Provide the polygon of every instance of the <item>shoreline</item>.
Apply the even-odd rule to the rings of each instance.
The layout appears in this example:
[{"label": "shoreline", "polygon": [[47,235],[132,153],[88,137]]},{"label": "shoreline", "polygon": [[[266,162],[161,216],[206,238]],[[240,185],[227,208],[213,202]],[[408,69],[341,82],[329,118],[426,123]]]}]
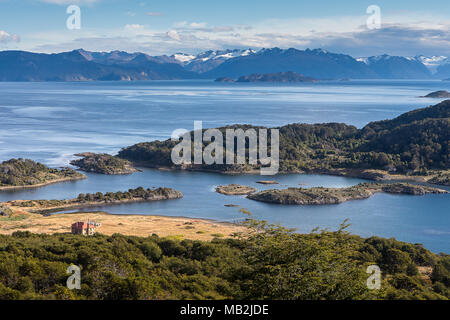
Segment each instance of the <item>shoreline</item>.
[{"label": "shoreline", "polygon": [[162,195],[158,194],[150,198],[143,198],[135,197],[130,199],[91,201],[81,201],[77,198],[60,200],[14,200],[0,203],[5,205],[14,212],[15,211],[22,211],[35,214],[47,215],[68,210],[77,209],[88,209],[94,207],[101,207],[111,205],[118,205],[130,203],[149,202],[172,200],[184,198],[182,192],[170,189],[171,194]]},{"label": "shoreline", "polygon": [[11,190],[28,189],[44,187],[50,185],[60,183],[69,182],[87,179],[87,175],[82,174],[82,176],[75,178],[67,178],[57,179],[47,182],[33,185],[13,186],[0,186],[0,191]]},{"label": "shoreline", "polygon": [[[276,175],[301,174],[328,175],[333,176],[357,178],[366,180],[383,182],[390,181],[399,181],[397,182],[405,181],[421,183],[426,183],[441,186],[450,186],[445,184],[439,184],[428,182],[432,179],[436,177],[439,173],[430,174],[425,176],[398,174],[392,174],[387,171],[378,169],[356,169],[339,168],[335,169],[324,169],[305,171],[301,170],[283,171],[279,171]],[[223,171],[211,169],[174,167],[164,166],[159,166],[136,162],[132,162],[137,167],[159,170],[160,171],[176,171],[199,172],[211,173],[229,175],[259,175],[260,171],[259,169],[254,169],[246,171]],[[446,171],[448,170],[440,170],[440,172]]]}]

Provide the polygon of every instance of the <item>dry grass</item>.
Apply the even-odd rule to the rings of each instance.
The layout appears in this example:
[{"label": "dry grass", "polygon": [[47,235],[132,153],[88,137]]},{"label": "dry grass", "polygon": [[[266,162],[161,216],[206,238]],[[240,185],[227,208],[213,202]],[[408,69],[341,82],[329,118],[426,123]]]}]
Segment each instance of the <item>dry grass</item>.
[{"label": "dry grass", "polygon": [[78,221],[87,221],[88,219],[101,223],[101,227],[97,228],[97,232],[108,235],[119,233],[125,235],[131,235],[144,237],[156,234],[161,237],[172,237],[180,239],[204,240],[208,241],[213,239],[215,235],[222,235],[228,237],[237,232],[244,232],[246,228],[232,224],[207,220],[178,217],[150,216],[138,215],[115,215],[102,212],[90,213],[57,214],[50,216],[44,216],[23,211],[16,211],[12,216],[7,219],[3,219],[0,223],[0,234],[11,234],[16,231],[27,231],[40,234],[69,233],[71,224]]}]

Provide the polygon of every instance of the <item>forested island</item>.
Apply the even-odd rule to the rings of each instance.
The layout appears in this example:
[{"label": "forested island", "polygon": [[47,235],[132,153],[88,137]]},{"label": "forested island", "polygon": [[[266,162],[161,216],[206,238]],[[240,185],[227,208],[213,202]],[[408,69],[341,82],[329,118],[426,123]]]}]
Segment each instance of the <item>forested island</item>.
[{"label": "forested island", "polygon": [[78,157],[82,157],[81,159],[73,160],[69,163],[75,166],[86,172],[90,172],[102,174],[113,175],[131,174],[137,171],[129,161],[112,156],[108,154],[98,154],[87,152],[83,153],[77,154],[74,155]]},{"label": "forested island", "polygon": [[184,197],[181,192],[168,188],[145,189],[141,187],[123,192],[110,192],[104,193],[98,192],[94,194],[89,193],[85,194],[79,194],[77,198],[64,200],[17,200],[4,203],[0,203],[1,207],[9,209],[9,212],[13,212],[17,209],[24,210],[28,212],[45,214],[51,212],[63,211],[64,210],[76,208],[85,208],[91,206],[118,204],[133,202],[145,202],[178,199]]},{"label": "forested island", "polygon": [[19,188],[39,187],[54,183],[77,180],[86,178],[86,176],[75,171],[75,170],[68,168],[56,169],[50,168],[40,163],[27,159],[22,159],[13,159],[0,163],[0,190]]},{"label": "forested island", "polygon": [[322,187],[306,188],[294,188],[282,189],[266,190],[248,195],[247,198],[258,201],[278,204],[295,205],[316,205],[337,204],[352,200],[357,200],[366,199],[377,193],[381,192],[395,194],[415,195],[436,194],[445,194],[450,192],[444,190],[425,186],[415,185],[404,183],[362,183],[355,186],[344,188],[326,188]]},{"label": "forested island", "polygon": [[[155,235],[145,237],[97,234],[91,237],[68,234],[35,234],[18,230],[10,235],[0,235],[0,299],[120,300],[173,299],[229,299],[258,300],[271,299],[292,300],[445,299],[450,298],[450,256],[445,254],[435,254],[425,249],[419,244],[411,244],[377,237],[363,238],[347,233],[345,224],[337,231],[320,230],[309,234],[298,234],[278,226],[269,225],[264,222],[250,219],[245,222],[246,232],[237,234],[232,238],[204,241],[182,240],[172,237],[162,238]],[[79,266],[83,273],[81,290],[71,290],[67,289],[67,267],[72,264]],[[367,266],[376,264],[382,269],[381,290],[369,290],[367,286]]]},{"label": "forested island", "polygon": [[311,77],[307,77],[301,74],[294,72],[278,72],[276,73],[258,74],[258,73],[242,76],[236,80],[226,77],[217,78],[215,81],[218,82],[236,82],[240,83],[251,82],[258,82],[281,83],[286,83],[317,82],[318,80]]},{"label": "forested island", "polygon": [[[340,123],[310,124],[291,124],[277,128],[280,132],[280,173],[317,173],[358,177],[375,180],[408,179],[448,184],[450,172],[449,158],[450,144],[450,99],[436,105],[407,112],[394,119],[372,122],[360,129],[353,126]],[[123,149],[118,153],[118,157],[146,167],[209,171],[236,174],[248,173],[260,168],[260,165],[218,165],[187,165],[177,166],[172,163],[171,152],[177,142],[168,140],[139,143]],[[226,129],[240,128],[244,130],[261,128],[248,125],[235,125],[219,128],[224,134]],[[245,145],[248,149],[248,140]]]}]

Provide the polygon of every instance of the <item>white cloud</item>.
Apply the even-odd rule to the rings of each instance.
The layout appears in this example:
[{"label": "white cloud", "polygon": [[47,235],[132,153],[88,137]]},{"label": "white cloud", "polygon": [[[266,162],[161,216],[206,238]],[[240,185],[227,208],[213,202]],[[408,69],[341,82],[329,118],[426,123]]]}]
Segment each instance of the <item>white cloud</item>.
[{"label": "white cloud", "polygon": [[0,31],[0,41],[1,43],[16,42],[20,42],[20,37],[16,34],[14,34],[12,35],[5,31],[1,30]]},{"label": "white cloud", "polygon": [[368,30],[365,24],[367,16],[330,17],[326,18],[272,19],[258,22],[248,25],[213,26],[203,22],[182,21],[175,23],[171,29],[151,28],[148,25],[130,24],[118,29],[83,29],[76,33],[69,33],[65,31],[22,35],[21,48],[25,50],[42,50],[46,52],[69,50],[82,47],[91,51],[110,50],[140,51],[154,55],[178,52],[195,53],[209,49],[277,47],[286,48],[293,47],[301,49],[310,48],[323,48],[333,52],[346,53],[356,56],[378,55],[383,53],[410,56],[419,54],[432,55],[450,55],[450,23],[445,19],[432,15],[409,13],[403,16],[382,16],[382,28],[377,30]]},{"label": "white cloud", "polygon": [[172,39],[178,41],[182,40],[181,39],[181,38],[177,31],[175,30],[171,30],[167,32],[167,36]]},{"label": "white cloud", "polygon": [[193,22],[189,24],[190,27],[195,28],[204,28],[208,25],[204,22]]},{"label": "white cloud", "polygon": [[125,25],[125,27],[126,30],[134,31],[139,30],[143,30],[144,28],[144,26],[139,24],[129,24]]}]

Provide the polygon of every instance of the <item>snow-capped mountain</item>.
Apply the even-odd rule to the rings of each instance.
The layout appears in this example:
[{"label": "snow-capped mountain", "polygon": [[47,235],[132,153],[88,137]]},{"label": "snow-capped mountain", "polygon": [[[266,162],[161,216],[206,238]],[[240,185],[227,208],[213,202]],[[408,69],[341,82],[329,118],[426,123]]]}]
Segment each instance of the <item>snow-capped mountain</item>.
[{"label": "snow-capped mountain", "polygon": [[348,55],[329,52],[322,49],[304,50],[294,49],[268,48],[257,51],[249,49],[245,50],[238,49],[230,50],[207,51],[197,55],[181,53],[170,55],[152,56],[145,53],[128,53],[123,51],[97,52],[86,51],[82,49],[54,54],[40,54],[22,51],[0,51],[0,81],[48,81],[113,80],[185,79],[215,79],[220,77],[237,78],[245,75],[284,72],[295,72],[305,76],[320,79],[450,79],[450,58],[443,56],[425,56],[407,57],[382,55],[356,59]]},{"label": "snow-capped mountain", "polygon": [[177,61],[179,63],[184,65],[187,64],[193,60],[197,57],[196,55],[192,55],[183,53],[176,53],[171,56],[171,57]]},{"label": "snow-capped mountain", "polygon": [[300,50],[293,48],[286,49],[276,48],[264,48],[255,53],[230,59],[224,62],[217,67],[204,74],[205,77],[212,78],[225,77],[234,78],[255,73],[260,73],[295,72],[305,76],[320,79],[364,78],[378,78],[376,74],[366,65],[357,61],[349,55],[332,53],[322,49],[313,49]]},{"label": "snow-capped mountain", "polygon": [[230,49],[226,50],[211,50],[201,53],[197,55],[193,55],[182,53],[176,53],[170,57],[178,61],[182,65],[189,71],[194,71],[199,73],[203,73],[213,69],[221,64],[226,61],[233,58],[251,55],[256,53],[256,51],[251,49]]},{"label": "snow-capped mountain", "polygon": [[363,63],[369,67],[378,77],[388,79],[426,79],[431,77],[431,72],[418,57],[412,57],[392,56],[385,54],[381,55],[361,58],[357,58],[356,60]]},{"label": "snow-capped mountain", "polygon": [[421,55],[420,56],[416,56],[415,59],[416,59],[422,63],[434,74],[436,73],[438,68],[442,65],[450,64],[450,60],[448,57],[444,56],[433,56],[429,57]]}]

